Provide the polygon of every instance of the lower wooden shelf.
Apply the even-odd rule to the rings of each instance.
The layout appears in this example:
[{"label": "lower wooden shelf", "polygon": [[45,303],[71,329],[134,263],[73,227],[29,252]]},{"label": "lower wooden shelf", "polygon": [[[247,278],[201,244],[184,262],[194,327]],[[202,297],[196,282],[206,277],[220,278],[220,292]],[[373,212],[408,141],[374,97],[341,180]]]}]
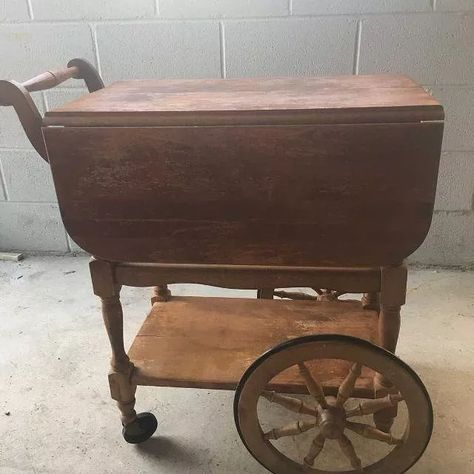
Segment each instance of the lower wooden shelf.
[{"label": "lower wooden shelf", "polygon": [[[377,312],[363,309],[359,301],[325,302],[229,298],[173,297],[169,302],[155,303],[130,348],[129,355],[136,368],[133,375],[135,383],[142,385],[203,388],[210,389],[234,389],[245,371],[253,361],[270,348],[289,339],[310,334],[330,333],[350,335],[377,343]],[[338,360],[321,360],[308,363],[314,375],[322,383],[327,394],[334,394],[350,366],[350,362]],[[287,370],[273,379],[270,388],[282,392],[307,393],[306,388],[295,366]],[[356,385],[356,397],[373,397],[373,371],[365,367]]]}]

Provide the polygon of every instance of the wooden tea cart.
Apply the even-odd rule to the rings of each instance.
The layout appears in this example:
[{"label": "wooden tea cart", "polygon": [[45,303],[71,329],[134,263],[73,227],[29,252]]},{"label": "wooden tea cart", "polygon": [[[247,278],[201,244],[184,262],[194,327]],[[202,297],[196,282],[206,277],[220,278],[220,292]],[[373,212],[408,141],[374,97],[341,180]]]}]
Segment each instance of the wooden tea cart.
[{"label": "wooden tea cart", "polygon": [[[157,427],[153,414],[135,412],[135,392],[138,385],[226,389],[235,389],[234,417],[241,439],[252,455],[273,474],[340,472],[401,473],[410,468],[424,452],[432,431],[432,407],[426,390],[414,371],[394,355],[400,326],[400,308],[405,302],[407,272],[403,262],[425,239],[432,217],[443,128],[443,107],[406,76],[388,75],[282,79],[123,81],[105,87],[96,70],[87,61],[75,59],[63,71],[46,73],[22,84],[12,81],[0,81],[0,103],[14,107],[34,148],[50,163],[64,225],[74,241],[93,256],[90,266],[94,293],[101,298],[103,316],[112,348],[110,390],[120,409],[124,439],[132,444],[147,440]],[[121,286],[153,287],[152,308],[127,354],[124,347]],[[29,93],[50,88],[71,78],[84,79],[91,93],[40,116]],[[168,283],[198,283],[222,287],[258,290],[256,299],[171,296]],[[327,440],[335,440],[347,461],[347,470],[329,471],[317,466]],[[387,454],[369,463],[358,457],[353,436],[377,440],[390,446]],[[295,418],[288,424],[264,429],[259,418],[261,403],[266,410],[288,410]],[[278,439],[313,434],[303,456],[297,459],[284,453]],[[391,434],[392,422],[402,404],[409,414],[403,436]],[[315,295],[284,290],[293,287],[314,288]],[[339,299],[343,293],[362,293],[361,300]],[[373,415],[373,423],[362,423],[359,416]]]}]

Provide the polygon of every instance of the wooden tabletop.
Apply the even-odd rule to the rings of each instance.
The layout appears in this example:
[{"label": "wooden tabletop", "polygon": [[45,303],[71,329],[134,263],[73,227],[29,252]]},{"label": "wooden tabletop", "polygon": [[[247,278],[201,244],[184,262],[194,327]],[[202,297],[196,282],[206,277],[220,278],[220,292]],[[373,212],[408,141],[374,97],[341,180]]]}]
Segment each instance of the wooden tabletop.
[{"label": "wooden tabletop", "polygon": [[329,123],[398,122],[416,122],[443,119],[443,111],[439,103],[410,78],[400,75],[367,75],[363,76],[338,76],[333,77],[188,80],[136,80],[116,82],[103,89],[84,96],[46,113],[43,125],[93,126],[184,125],[262,124]]}]

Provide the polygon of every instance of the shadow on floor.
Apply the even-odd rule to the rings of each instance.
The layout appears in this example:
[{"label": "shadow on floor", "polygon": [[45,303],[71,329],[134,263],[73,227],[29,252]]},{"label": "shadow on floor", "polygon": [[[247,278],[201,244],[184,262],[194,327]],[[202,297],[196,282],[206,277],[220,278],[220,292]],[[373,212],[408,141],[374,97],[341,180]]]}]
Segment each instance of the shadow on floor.
[{"label": "shadow on floor", "polygon": [[193,452],[172,438],[160,436],[150,438],[147,442],[136,445],[136,449],[142,454],[148,457],[153,458],[162,462],[167,460],[173,463],[183,465],[183,467],[195,465],[199,462],[195,452]]}]

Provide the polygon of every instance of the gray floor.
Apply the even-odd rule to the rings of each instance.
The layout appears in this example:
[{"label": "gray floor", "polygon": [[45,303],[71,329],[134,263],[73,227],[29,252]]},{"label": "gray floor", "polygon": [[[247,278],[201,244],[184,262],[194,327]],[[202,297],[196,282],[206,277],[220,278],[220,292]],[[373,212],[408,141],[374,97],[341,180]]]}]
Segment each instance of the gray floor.
[{"label": "gray floor", "polygon": [[[150,441],[138,447],[125,444],[121,437],[117,411],[110,399],[106,380],[109,352],[96,298],[92,295],[86,257],[33,257],[19,263],[0,261],[0,473],[161,473],[165,474],[206,473],[266,473],[247,453],[234,429],[232,413],[233,393],[202,390],[139,388],[136,408],[154,412],[160,423],[157,433]],[[431,394],[436,416],[433,438],[424,456],[410,473],[474,473],[474,292],[474,272],[415,270],[410,273],[408,303],[403,312],[403,324],[398,354],[419,373]],[[123,293],[127,343],[137,330],[148,307],[148,290],[125,289]],[[174,293],[235,294],[235,292],[189,286],[174,286]]]}]

